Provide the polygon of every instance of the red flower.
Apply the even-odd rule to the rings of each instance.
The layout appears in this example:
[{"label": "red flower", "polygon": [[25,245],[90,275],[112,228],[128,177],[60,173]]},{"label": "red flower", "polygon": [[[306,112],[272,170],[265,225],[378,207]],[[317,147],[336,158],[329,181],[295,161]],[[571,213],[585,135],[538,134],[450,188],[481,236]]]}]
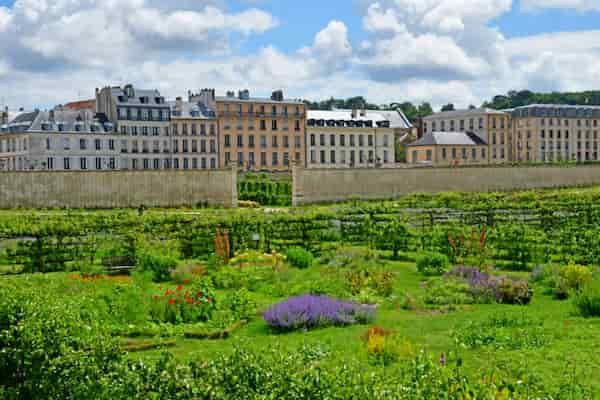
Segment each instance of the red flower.
[{"label": "red flower", "polygon": [[170,299],[169,299],[168,303],[169,305],[173,305],[176,304],[176,300],[172,298]]},{"label": "red flower", "polygon": [[168,296],[174,293],[169,289],[168,288],[165,292],[165,296]]},{"label": "red flower", "polygon": [[178,293],[179,292],[183,290],[183,286],[181,285],[180,284],[177,288]]},{"label": "red flower", "polygon": [[186,279],[183,281],[185,285],[188,285],[190,282],[190,280],[188,279]]},{"label": "red flower", "polygon": [[195,303],[194,302],[194,300],[190,298],[187,298],[185,299],[186,303],[191,304]]},{"label": "red flower", "polygon": [[197,299],[198,298],[201,298],[202,296],[202,294],[199,290],[196,294]]}]

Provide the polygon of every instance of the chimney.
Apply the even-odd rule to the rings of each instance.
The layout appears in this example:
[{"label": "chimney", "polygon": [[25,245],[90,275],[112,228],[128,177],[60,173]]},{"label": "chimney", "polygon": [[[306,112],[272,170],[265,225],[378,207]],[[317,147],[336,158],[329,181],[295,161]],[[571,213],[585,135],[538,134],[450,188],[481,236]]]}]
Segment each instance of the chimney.
[{"label": "chimney", "polygon": [[273,91],[271,96],[271,100],[276,101],[282,102],[284,99],[283,91],[281,90],[275,90],[277,91]]},{"label": "chimney", "polygon": [[367,113],[366,109],[362,109],[360,112],[360,116],[362,117],[366,117]]},{"label": "chimney", "polygon": [[351,112],[351,115],[352,119],[356,119],[358,114],[358,113],[357,109],[353,108]]}]

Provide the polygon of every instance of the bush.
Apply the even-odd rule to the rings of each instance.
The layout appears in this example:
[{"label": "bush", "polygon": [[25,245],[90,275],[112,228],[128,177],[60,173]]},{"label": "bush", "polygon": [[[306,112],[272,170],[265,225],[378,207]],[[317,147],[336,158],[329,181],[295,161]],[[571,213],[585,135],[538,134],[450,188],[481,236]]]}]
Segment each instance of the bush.
[{"label": "bush", "polygon": [[312,254],[308,251],[302,248],[298,247],[291,247],[286,252],[286,257],[288,262],[293,266],[300,269],[305,269],[310,267],[313,263],[314,258]]},{"label": "bush", "polygon": [[236,321],[243,320],[249,320],[256,315],[256,303],[252,299],[249,292],[244,287],[228,295],[223,302],[223,308],[227,310],[230,314],[232,319]]},{"label": "bush", "polygon": [[136,249],[136,268],[142,271],[152,271],[154,282],[165,282],[170,280],[172,271],[176,268],[179,262],[180,254],[174,242],[164,242],[156,241],[152,242],[140,241]]},{"label": "bush", "polygon": [[587,267],[571,263],[559,271],[554,292],[555,297],[561,299],[566,299],[571,291],[577,291],[581,289],[592,281],[593,277],[592,271]]},{"label": "bush", "polygon": [[439,253],[424,253],[419,255],[417,259],[417,267],[418,271],[424,275],[431,276],[436,276],[443,275],[448,269],[450,263],[448,257],[443,254]]},{"label": "bush", "polygon": [[423,300],[425,304],[444,306],[451,306],[463,304],[470,304],[474,303],[474,299],[470,287],[467,283],[454,279],[447,279],[443,280],[437,280],[429,283],[426,288],[426,292]]},{"label": "bush", "polygon": [[401,337],[394,332],[377,326],[372,326],[366,333],[363,338],[370,363],[374,365],[382,365],[386,366],[402,359],[410,359],[414,358],[414,354],[411,343],[406,339]]},{"label": "bush", "polygon": [[573,303],[578,314],[586,318],[593,317],[600,317],[600,282],[596,281],[587,285],[574,294]]},{"label": "bush", "polygon": [[279,331],[289,331],[301,329],[309,329],[317,327],[332,326],[340,326],[353,324],[366,323],[373,320],[375,315],[375,307],[335,299],[325,296],[304,295],[302,296],[294,297],[272,306],[267,310],[263,316],[264,320],[273,328]]}]

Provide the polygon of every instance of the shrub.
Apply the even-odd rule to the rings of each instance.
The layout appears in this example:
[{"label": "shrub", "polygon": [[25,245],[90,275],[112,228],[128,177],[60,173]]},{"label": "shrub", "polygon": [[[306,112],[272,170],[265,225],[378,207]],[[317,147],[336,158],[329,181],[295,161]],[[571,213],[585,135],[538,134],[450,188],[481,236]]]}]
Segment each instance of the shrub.
[{"label": "shrub", "polygon": [[332,326],[340,326],[352,324],[366,323],[374,319],[375,313],[375,307],[335,299],[325,296],[304,295],[302,296],[294,297],[272,306],[263,315],[264,320],[273,328],[280,331],[288,331],[302,329],[309,329],[317,327]]},{"label": "shrub", "polygon": [[189,284],[194,281],[206,274],[206,268],[202,264],[194,263],[186,263],[181,265],[180,265],[175,269],[171,271],[170,276],[172,281],[177,284]]},{"label": "shrub", "polygon": [[600,282],[596,281],[587,285],[578,291],[573,298],[573,303],[578,314],[586,318],[593,317],[600,317]]},{"label": "shrub", "polygon": [[425,304],[445,306],[450,305],[471,304],[475,301],[471,292],[470,287],[467,283],[454,279],[446,279],[444,280],[438,280],[430,282],[426,288],[426,292],[423,300]]},{"label": "shrub", "polygon": [[312,253],[302,248],[298,247],[291,247],[286,252],[286,257],[288,262],[293,266],[300,269],[305,269],[311,266],[314,259]]},{"label": "shrub", "polygon": [[430,252],[431,253],[424,253],[418,256],[417,261],[417,267],[418,271],[424,275],[430,276],[443,275],[447,270],[449,266],[449,261],[448,257],[443,254]]},{"label": "shrub", "polygon": [[527,281],[525,280],[503,276],[496,276],[483,272],[476,268],[466,267],[462,266],[454,269],[446,274],[446,278],[458,278],[464,280],[468,285],[470,293],[476,301],[480,303],[495,302],[505,304],[529,304],[533,293]]},{"label": "shrub", "polygon": [[223,308],[227,309],[231,314],[232,319],[236,321],[241,320],[249,320],[256,315],[256,303],[252,299],[249,292],[244,287],[228,295],[223,302]]},{"label": "shrub", "polygon": [[171,276],[171,271],[178,266],[180,254],[174,242],[165,242],[155,241],[153,242],[139,241],[136,251],[136,268],[142,271],[152,271],[154,281],[159,282],[165,282],[169,280]]},{"label": "shrub", "polygon": [[579,290],[592,281],[593,277],[592,271],[587,267],[571,263],[559,271],[554,292],[555,298],[564,299],[568,297],[570,291],[577,291]]}]

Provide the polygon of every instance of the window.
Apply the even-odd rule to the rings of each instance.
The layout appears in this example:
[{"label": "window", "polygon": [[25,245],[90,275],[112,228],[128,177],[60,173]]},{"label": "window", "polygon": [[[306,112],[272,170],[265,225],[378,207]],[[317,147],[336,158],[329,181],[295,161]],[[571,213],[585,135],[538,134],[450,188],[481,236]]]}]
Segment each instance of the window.
[{"label": "window", "polygon": [[179,169],[179,159],[175,158],[174,160],[173,158],[173,168],[175,169]]},{"label": "window", "polygon": [[83,170],[87,170],[87,158],[83,157],[81,157],[80,160],[80,169]]},{"label": "window", "polygon": [[267,146],[267,139],[266,135],[261,135],[260,140],[261,148],[266,148]]},{"label": "window", "polygon": [[159,136],[160,134],[160,128],[158,127],[153,127],[152,130],[152,135],[155,136]]},{"label": "window", "polygon": [[365,151],[361,150],[359,152],[359,161],[361,164],[365,162],[364,152]]},{"label": "window", "polygon": [[284,148],[289,148],[289,138],[288,136],[284,136],[283,139],[283,144]]},{"label": "window", "polygon": [[201,167],[202,169],[206,169],[207,167],[207,162],[206,158],[203,157],[201,160]]},{"label": "window", "polygon": [[266,121],[264,120],[260,120],[260,130],[264,130],[262,131],[266,130]]},{"label": "window", "polygon": [[188,134],[188,125],[185,123],[183,123],[182,126],[182,134],[185,136],[189,135]]},{"label": "window", "polygon": [[216,160],[215,158],[211,158],[210,161],[210,167],[211,169],[215,169],[216,167]]},{"label": "window", "polygon": [[302,141],[301,140],[301,136],[295,136],[295,148],[300,148],[301,146]]},{"label": "window", "polygon": [[51,138],[47,137],[49,138],[46,138],[46,150],[51,150]]},{"label": "window", "polygon": [[320,144],[321,146],[325,146],[325,140],[326,142],[325,136],[326,135],[322,134],[320,136]]},{"label": "window", "polygon": [[95,160],[95,166],[96,170],[101,170],[102,168],[102,159],[98,157],[96,157]]},{"label": "window", "polygon": [[272,136],[272,147],[276,148],[278,147],[278,143],[277,136],[273,135],[275,136]]},{"label": "window", "polygon": [[388,149],[383,151],[384,163],[388,163],[389,161]]},{"label": "window", "polygon": [[442,159],[445,160],[447,159],[447,150],[446,148],[442,148]]},{"label": "window", "polygon": [[454,161],[457,157],[457,155],[456,148],[452,148],[452,158]]},{"label": "window", "polygon": [[339,142],[340,142],[340,146],[345,146],[345,135],[341,134],[343,135],[340,135]]},{"label": "window", "polygon": [[418,159],[417,155],[417,151],[414,151],[413,149],[412,154],[412,159],[413,163],[417,163]]},{"label": "window", "polygon": [[474,147],[472,150],[472,158],[474,161],[477,157],[476,153],[476,149]]},{"label": "window", "polygon": [[95,149],[97,150],[101,150],[101,139],[95,139]]},{"label": "window", "polygon": [[335,146],[335,135],[329,135],[329,145],[331,146]]},{"label": "window", "polygon": [[210,143],[210,151],[211,153],[215,153],[216,151],[216,144],[215,140],[211,140]]},{"label": "window", "polygon": [[160,160],[158,159],[154,159],[153,162],[153,169],[157,170],[160,169]]},{"label": "window", "polygon": [[249,155],[249,164],[252,168],[255,164],[255,154],[254,152],[250,152]]},{"label": "window", "polygon": [[115,144],[114,139],[109,139],[108,142],[109,146],[109,150],[115,150]]},{"label": "window", "polygon": [[284,166],[289,166],[289,154],[288,152],[284,152],[283,155],[283,162]]},{"label": "window", "polygon": [[310,144],[311,146],[315,146],[316,145],[316,141],[315,134],[311,134],[310,137]]},{"label": "window", "polygon": [[320,153],[320,162],[321,164],[325,164],[326,162],[326,154],[324,150],[321,150]]},{"label": "window", "polygon": [[142,136],[148,136],[148,128],[147,126],[143,126],[142,129]]},{"label": "window", "polygon": [[388,147],[389,145],[389,140],[388,135],[384,135],[383,138],[383,145],[384,147]]},{"label": "window", "polygon": [[239,152],[238,151],[237,156],[238,165],[243,166],[244,164],[244,156],[243,152]]},{"label": "window", "polygon": [[243,136],[241,135],[237,135],[237,147],[243,147]]},{"label": "window", "polygon": [[66,157],[63,160],[63,169],[66,170],[70,170],[70,158]]},{"label": "window", "polygon": [[192,153],[197,153],[198,151],[198,141],[196,140],[192,140]]},{"label": "window", "polygon": [[86,150],[87,148],[87,140],[85,139],[80,139],[80,149],[82,150]]},{"label": "window", "polygon": [[278,130],[277,121],[278,120],[272,120],[272,129],[273,131],[277,131]]},{"label": "window", "polygon": [[190,126],[192,127],[191,132],[192,132],[192,136],[196,136],[197,134],[197,124],[194,123]]},{"label": "window", "polygon": [[230,135],[225,135],[224,138],[224,146],[227,147],[231,147],[231,139]]},{"label": "window", "polygon": [[355,137],[354,135],[350,135],[350,146],[355,146]]},{"label": "window", "polygon": [[428,161],[432,161],[432,150],[426,150],[426,160]]},{"label": "window", "polygon": [[362,146],[360,147],[364,146],[364,137],[363,135],[359,135],[359,146]]},{"label": "window", "polygon": [[299,131],[301,130],[300,126],[300,122],[299,120],[295,120],[295,131]]},{"label": "window", "polygon": [[255,146],[255,144],[254,135],[250,135],[248,138],[248,145],[250,148],[254,148]]},{"label": "window", "polygon": [[373,135],[368,135],[368,146],[373,146]]},{"label": "window", "polygon": [[54,158],[52,157],[48,157],[47,162],[47,169],[49,170],[53,170],[54,168]]},{"label": "window", "polygon": [[467,159],[467,150],[466,148],[462,148],[462,157],[463,159]]},{"label": "window", "polygon": [[267,153],[265,152],[261,152],[260,157],[261,166],[263,166],[263,167],[267,165]]},{"label": "window", "polygon": [[183,168],[187,170],[188,168],[189,170],[189,160],[188,158],[184,158],[183,161]]}]

